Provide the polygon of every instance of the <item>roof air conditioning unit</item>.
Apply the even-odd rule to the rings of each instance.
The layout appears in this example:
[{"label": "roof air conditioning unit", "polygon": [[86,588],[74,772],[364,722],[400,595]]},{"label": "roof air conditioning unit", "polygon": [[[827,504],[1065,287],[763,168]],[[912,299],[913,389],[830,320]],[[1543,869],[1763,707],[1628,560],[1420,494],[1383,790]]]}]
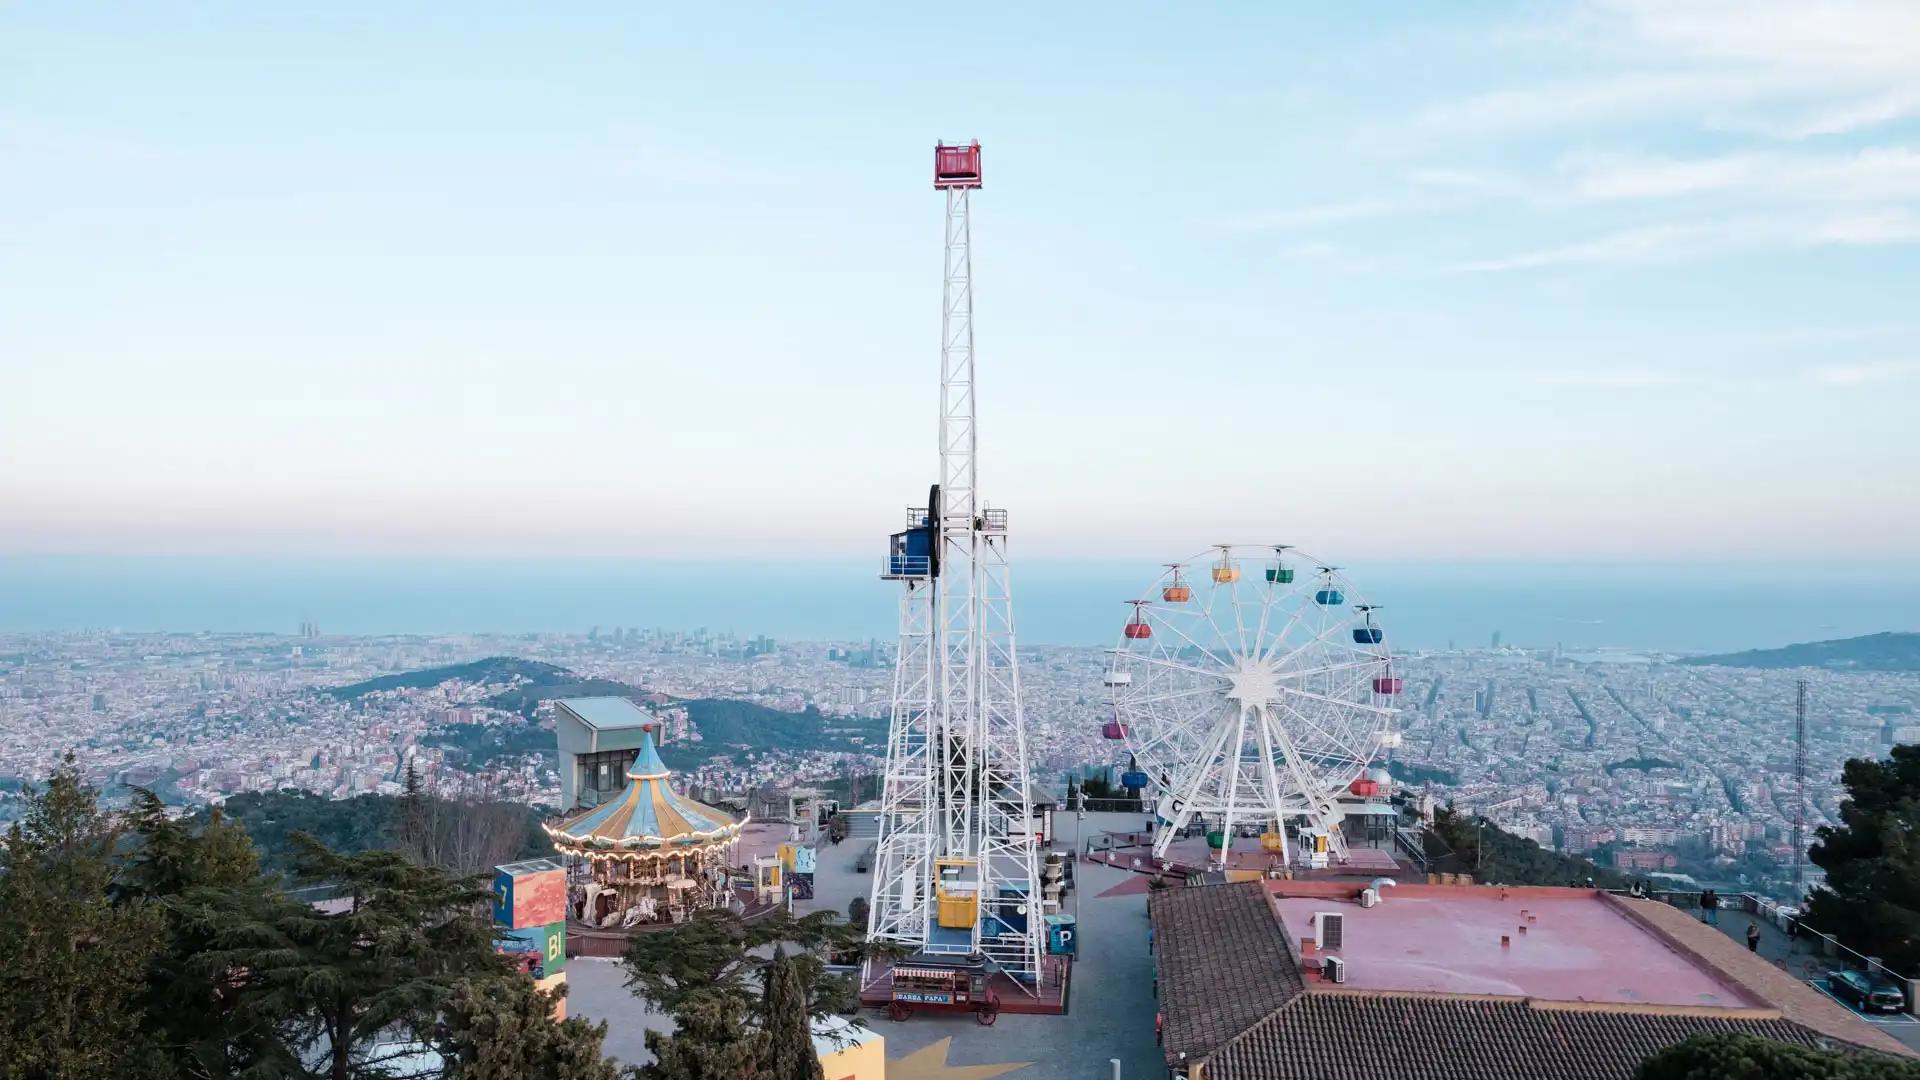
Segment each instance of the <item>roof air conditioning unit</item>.
[{"label": "roof air conditioning unit", "polygon": [[1323,976],[1326,980],[1336,984],[1343,984],[1347,982],[1346,963],[1341,957],[1329,956],[1322,959]]},{"label": "roof air conditioning unit", "polygon": [[1342,948],[1344,928],[1344,914],[1336,912],[1319,912],[1314,914],[1314,922],[1316,930],[1316,947],[1320,952],[1337,951]]}]

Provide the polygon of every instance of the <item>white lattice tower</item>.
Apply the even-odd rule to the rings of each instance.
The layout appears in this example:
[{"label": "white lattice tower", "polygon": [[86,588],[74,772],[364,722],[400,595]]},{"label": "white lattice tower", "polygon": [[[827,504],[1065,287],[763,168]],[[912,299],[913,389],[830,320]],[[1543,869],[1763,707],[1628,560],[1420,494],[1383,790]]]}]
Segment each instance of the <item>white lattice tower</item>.
[{"label": "white lattice tower", "polygon": [[[987,509],[977,498],[977,430],[971,274],[970,191],[979,186],[979,150],[977,145],[936,150],[936,183],[946,194],[939,443],[940,483],[924,515],[935,555],[925,561],[890,557],[888,577],[906,582],[900,610],[901,630],[868,937],[921,951],[981,953],[1028,984],[1038,983],[1043,936],[1007,552],[1005,513]],[[934,934],[935,866],[945,859],[954,884],[978,890],[978,916],[964,941]]]}]

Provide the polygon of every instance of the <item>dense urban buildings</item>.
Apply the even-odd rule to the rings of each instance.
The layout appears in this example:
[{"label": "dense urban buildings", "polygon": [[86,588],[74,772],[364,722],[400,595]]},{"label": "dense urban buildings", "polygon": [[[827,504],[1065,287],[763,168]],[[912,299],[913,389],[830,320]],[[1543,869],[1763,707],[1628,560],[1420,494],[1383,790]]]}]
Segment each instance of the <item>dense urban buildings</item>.
[{"label": "dense urban buildings", "polygon": [[[883,713],[891,675],[891,647],[879,642],[794,642],[699,629],[592,628],[572,635],[316,636],[308,626],[301,635],[64,633],[0,635],[0,814],[21,782],[45,776],[69,749],[98,784],[151,786],[177,804],[214,802],[239,792],[294,787],[333,797],[397,790],[410,757],[439,789],[559,806],[550,705],[525,710],[523,699],[500,700],[524,675],[329,693],[370,680],[505,655],[627,688],[662,721],[666,747],[694,748],[703,735],[684,703],[708,699],[756,703],[832,734],[808,746],[702,748],[696,764],[681,769],[689,787],[740,790],[768,783],[844,784],[879,771],[885,748],[871,734],[835,725]],[[1660,655],[1505,648],[1420,653],[1405,659],[1400,744],[1387,762],[1405,790],[1479,814],[1521,836],[1626,869],[1722,881],[1785,896],[1791,885],[1795,680],[1810,680],[1807,833],[1836,814],[1840,766],[1848,757],[1883,756],[1890,744],[1920,740],[1920,673],[1689,666]],[[1021,666],[1036,780],[1057,790],[1068,776],[1123,765],[1100,729],[1108,713],[1103,649],[1025,645]],[[522,730],[529,710],[538,734],[480,745],[480,734]]]}]

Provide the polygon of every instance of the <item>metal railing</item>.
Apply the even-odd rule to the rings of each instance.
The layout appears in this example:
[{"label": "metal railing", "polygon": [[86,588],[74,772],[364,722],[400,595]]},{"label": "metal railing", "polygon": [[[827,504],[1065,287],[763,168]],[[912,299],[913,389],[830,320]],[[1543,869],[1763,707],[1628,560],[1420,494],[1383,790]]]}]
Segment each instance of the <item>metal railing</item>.
[{"label": "metal railing", "polygon": [[926,556],[888,555],[886,561],[882,576],[886,578],[915,578],[931,576],[931,558]]},{"label": "metal railing", "polygon": [[[1782,966],[1792,973],[1809,980],[1821,980],[1832,970],[1857,970],[1890,980],[1906,988],[1909,1013],[1920,1007],[1920,979],[1893,970],[1878,958],[1866,955],[1846,945],[1835,936],[1818,930],[1801,921],[1798,910],[1756,893],[1722,894],[1720,910],[1733,910],[1748,914],[1781,932],[1789,939],[1789,952]],[[1701,892],[1680,890],[1652,890],[1644,896],[1683,910],[1699,911]],[[1626,890],[1607,890],[1616,895],[1632,895]]]}]

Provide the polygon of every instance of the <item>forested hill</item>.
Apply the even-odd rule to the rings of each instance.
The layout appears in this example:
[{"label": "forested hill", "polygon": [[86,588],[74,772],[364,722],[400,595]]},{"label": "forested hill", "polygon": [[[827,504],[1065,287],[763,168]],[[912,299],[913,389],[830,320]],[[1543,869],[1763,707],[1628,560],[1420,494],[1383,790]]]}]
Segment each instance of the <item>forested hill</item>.
[{"label": "forested hill", "polygon": [[[275,871],[288,870],[295,848],[290,835],[296,831],[307,833],[333,850],[344,853],[393,849],[399,839],[399,820],[406,803],[399,797],[367,793],[339,801],[303,791],[246,792],[228,799],[222,814],[243,827],[259,850],[264,868]],[[425,800],[423,843],[438,844],[432,854],[454,856],[441,860],[464,872],[481,872],[495,863],[549,855],[553,847],[539,827],[541,810],[514,803],[454,803],[428,796]],[[209,812],[203,809],[198,816],[204,820]]]},{"label": "forested hill", "polygon": [[[671,767],[688,769],[713,755],[746,751],[842,751],[884,754],[887,732],[885,719],[826,717],[811,705],[803,712],[787,712],[751,702],[721,699],[694,699],[681,702],[701,738],[700,742],[667,744],[661,751]],[[532,718],[540,701],[566,697],[613,696],[665,702],[640,688],[614,680],[586,677],[552,664],[505,656],[375,678],[328,691],[337,697],[358,698],[376,692],[437,686],[450,680],[499,683],[522,680],[511,689],[488,698],[486,704]],[[551,752],[552,732],[501,726],[453,725],[427,737],[427,742],[455,747],[477,761],[529,752]]]},{"label": "forested hill", "polygon": [[1920,671],[1920,632],[1883,632],[1859,637],[1795,644],[1773,649],[1750,650],[1736,653],[1687,658],[1681,662],[1688,664],[1762,668],[1818,667],[1843,670],[1905,672]]},{"label": "forested hill", "polygon": [[535,682],[549,681],[560,677],[571,677],[572,673],[555,665],[515,657],[495,656],[467,663],[430,668],[379,677],[332,689],[328,692],[340,698],[358,698],[372,693],[402,689],[425,689],[456,679],[469,683],[506,682],[516,677]]},{"label": "forested hill", "polygon": [[875,718],[825,717],[813,705],[798,713],[786,712],[750,702],[719,699],[693,699],[682,703],[702,740],[700,746],[706,754],[720,747],[765,750],[860,750],[884,755],[888,722]]},{"label": "forested hill", "polygon": [[358,698],[372,693],[401,689],[425,689],[456,679],[469,683],[504,683],[517,679],[522,680],[515,688],[491,697],[486,703],[531,717],[540,701],[557,698],[595,696],[643,697],[645,691],[620,681],[582,676],[564,667],[516,657],[496,656],[464,664],[450,665],[379,677],[332,689],[329,693],[340,698]]}]

